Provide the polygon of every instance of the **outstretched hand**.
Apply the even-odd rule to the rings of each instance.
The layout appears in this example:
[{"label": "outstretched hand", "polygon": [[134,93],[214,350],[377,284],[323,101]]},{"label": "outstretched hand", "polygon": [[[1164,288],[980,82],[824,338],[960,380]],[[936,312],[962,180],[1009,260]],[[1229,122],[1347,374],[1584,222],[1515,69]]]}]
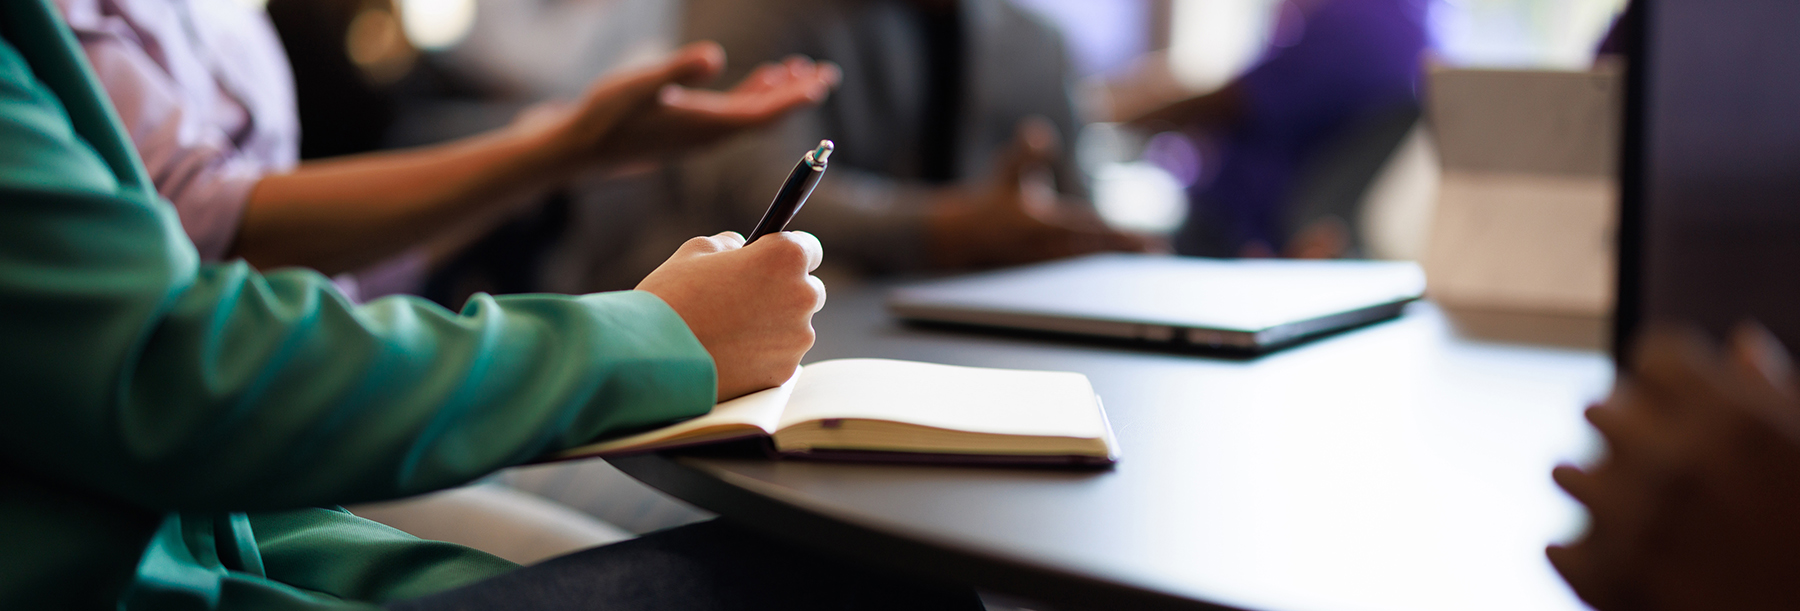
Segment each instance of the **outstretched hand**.
[{"label": "outstretched hand", "polygon": [[659,297],[679,315],[714,359],[718,382],[717,398],[721,401],[779,385],[791,377],[815,338],[810,317],[824,306],[825,290],[821,280],[809,274],[821,264],[823,251],[818,239],[805,232],[770,233],[747,247],[742,236],[732,231],[713,236],[692,238],[636,287]]},{"label": "outstretched hand", "polygon": [[941,191],[927,218],[929,248],[934,266],[942,268],[983,267],[1025,263],[1104,251],[1148,251],[1149,240],[1112,230],[1086,206],[1062,202],[1048,175],[1050,165],[1061,145],[1054,126],[1042,118],[1030,118],[1018,124],[1013,144],[999,154],[991,179],[977,185],[953,187]]},{"label": "outstretched hand", "polygon": [[823,102],[842,77],[837,66],[800,57],[762,65],[734,87],[724,92],[690,88],[715,78],[725,66],[724,50],[714,42],[696,42],[683,47],[658,64],[608,75],[597,80],[576,103],[555,103],[535,109],[523,123],[547,131],[557,158],[575,163],[616,164],[658,158],[720,140],[738,132],[774,122],[794,110]]},{"label": "outstretched hand", "polygon": [[1800,389],[1784,348],[1761,327],[1746,324],[1734,333],[1726,356],[1695,333],[1656,329],[1639,340],[1633,365],[1604,404],[1588,409],[1588,418],[1607,442],[1608,454],[1597,465],[1584,469],[1564,465],[1553,472],[1557,483],[1588,508],[1591,518],[1588,532],[1574,544],[1549,548],[1550,560],[1581,597],[1601,611],[1625,609],[1800,609],[1800,590],[1789,581],[1800,569]]}]

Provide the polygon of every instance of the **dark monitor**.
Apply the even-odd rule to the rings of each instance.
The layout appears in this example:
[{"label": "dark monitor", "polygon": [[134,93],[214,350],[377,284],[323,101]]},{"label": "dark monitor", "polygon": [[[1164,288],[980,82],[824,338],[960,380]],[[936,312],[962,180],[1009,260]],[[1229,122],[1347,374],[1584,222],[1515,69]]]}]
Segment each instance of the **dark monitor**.
[{"label": "dark monitor", "polygon": [[1625,26],[1628,68],[1621,192],[1619,294],[1614,346],[1622,364],[1629,340],[1643,324],[1660,321],[1691,323],[1720,336],[1736,322],[1754,318],[1770,328],[1791,349],[1800,348],[1800,0],[1637,0]]}]

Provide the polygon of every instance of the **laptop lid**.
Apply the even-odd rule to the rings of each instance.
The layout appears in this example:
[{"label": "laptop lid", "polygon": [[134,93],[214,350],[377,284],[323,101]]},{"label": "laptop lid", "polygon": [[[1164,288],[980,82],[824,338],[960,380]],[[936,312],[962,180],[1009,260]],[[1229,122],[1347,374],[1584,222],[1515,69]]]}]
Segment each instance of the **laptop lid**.
[{"label": "laptop lid", "polygon": [[1286,345],[1317,334],[1398,315],[1404,305],[1423,294],[1424,274],[1411,262],[1258,260],[1226,260],[1147,255],[1103,254],[923,283],[897,289],[889,294],[889,308],[902,319],[1028,330],[1210,348],[1258,351]]},{"label": "laptop lid", "polygon": [[1628,66],[1624,139],[1621,160],[1620,267],[1614,349],[1623,364],[1632,335],[1645,324],[1662,321],[1696,324],[1719,336],[1740,320],[1754,319],[1769,327],[1790,349],[1800,347],[1800,32],[1800,3],[1789,0],[1638,0],[1625,25]]}]

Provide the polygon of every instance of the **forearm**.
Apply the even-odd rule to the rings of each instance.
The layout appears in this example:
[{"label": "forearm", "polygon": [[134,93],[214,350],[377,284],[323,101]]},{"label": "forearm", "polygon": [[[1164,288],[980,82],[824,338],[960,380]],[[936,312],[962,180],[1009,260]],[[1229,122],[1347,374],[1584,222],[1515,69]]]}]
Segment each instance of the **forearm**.
[{"label": "forearm", "polygon": [[475,300],[458,315],[413,298],[388,298],[358,308],[344,301],[323,278],[307,270],[289,270],[262,277],[241,263],[194,269],[192,254],[158,252],[177,237],[149,214],[95,200],[45,199],[43,203],[113,221],[106,225],[116,246],[94,238],[71,245],[10,240],[55,229],[92,229],[44,215],[3,231],[10,255],[26,253],[62,271],[50,276],[21,265],[0,266],[0,284],[7,298],[0,330],[19,341],[6,357],[4,382],[22,406],[56,406],[56,410],[9,410],[4,432],[7,459],[45,477],[161,510],[245,510],[327,505],[400,497],[458,484],[499,468],[592,440],[704,413],[714,400],[712,361],[675,313],[646,293],[618,293],[577,298],[536,296]]},{"label": "forearm", "polygon": [[264,177],[251,192],[233,252],[263,270],[283,266],[306,266],[331,274],[359,269],[427,242],[455,228],[494,223],[521,206],[536,200],[535,196],[574,168],[546,131],[515,127],[443,145],[402,151],[378,153],[307,163],[293,172]]},{"label": "forearm", "polygon": [[1241,83],[1233,82],[1215,91],[1171,103],[1131,120],[1132,124],[1160,129],[1172,126],[1197,126],[1210,128],[1231,123],[1239,118],[1243,111],[1243,89]]}]

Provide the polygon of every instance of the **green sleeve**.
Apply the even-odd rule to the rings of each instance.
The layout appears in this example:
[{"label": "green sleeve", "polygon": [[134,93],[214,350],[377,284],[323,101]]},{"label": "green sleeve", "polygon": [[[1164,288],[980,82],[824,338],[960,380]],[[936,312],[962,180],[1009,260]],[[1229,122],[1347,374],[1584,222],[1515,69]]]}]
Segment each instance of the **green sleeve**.
[{"label": "green sleeve", "polygon": [[25,473],[156,510],[251,510],[345,503],[395,497],[446,487],[583,442],[704,413],[713,402],[715,381],[711,359],[676,314],[647,293],[474,298],[459,315],[410,297],[353,306],[317,273],[289,270],[262,275],[241,263],[201,267],[171,208],[137,182],[142,170],[124,169],[104,153],[125,148],[116,126],[98,130],[90,113],[57,102],[74,97],[62,84],[39,81],[15,49],[0,39],[0,307],[0,460]]}]

